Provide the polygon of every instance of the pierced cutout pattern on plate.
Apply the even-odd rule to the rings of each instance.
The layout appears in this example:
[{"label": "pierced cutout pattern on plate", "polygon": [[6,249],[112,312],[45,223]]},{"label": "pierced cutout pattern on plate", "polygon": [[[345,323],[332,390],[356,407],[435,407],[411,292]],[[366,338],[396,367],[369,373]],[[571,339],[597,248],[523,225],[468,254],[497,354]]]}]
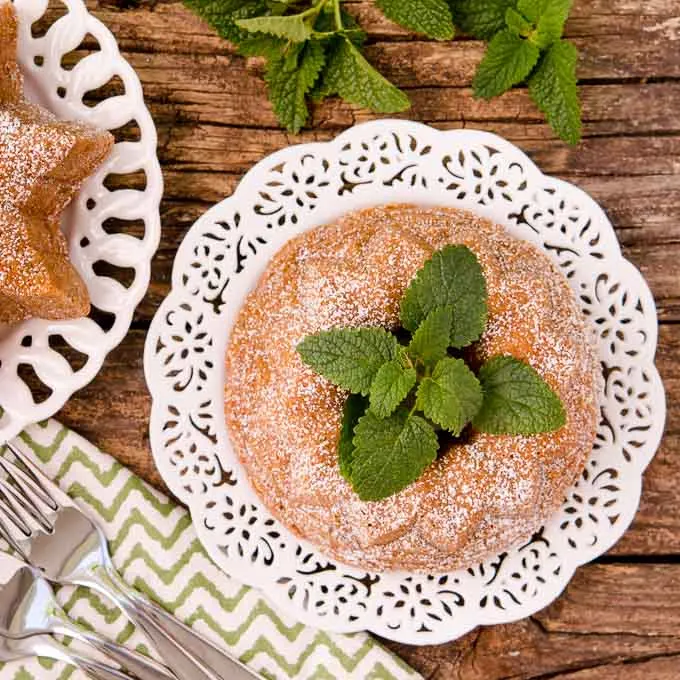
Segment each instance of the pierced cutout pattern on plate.
[{"label": "pierced cutout pattern on plate", "polygon": [[[642,472],[658,447],[666,411],[662,385],[653,363],[656,341],[656,314],[652,296],[638,271],[622,258],[614,232],[606,216],[593,200],[570,184],[543,175],[519,149],[492,134],[470,131],[442,132],[407,121],[382,121],[357,126],[328,143],[290,147],[263,160],[246,175],[234,194],[201,217],[184,240],[175,261],[172,290],[155,317],[145,348],[145,366],[152,397],[151,442],[157,464],[169,486],[190,508],[201,538],[215,560],[230,574],[261,589],[299,620],[335,631],[371,630],[388,638],[411,643],[437,643],[456,638],[477,625],[507,622],[532,614],[557,597],[577,567],[607,550],[623,533],[637,510]],[[247,292],[253,288],[271,256],[292,236],[355,209],[392,202],[466,208],[505,225],[510,232],[541,247],[564,273],[579,299],[600,354],[606,381],[600,399],[602,418],[593,451],[579,480],[569,491],[559,512],[536,535],[481,564],[449,574],[368,573],[331,561],[294,536],[268,513],[250,487],[227,438],[223,412],[224,355],[231,327]]]}]

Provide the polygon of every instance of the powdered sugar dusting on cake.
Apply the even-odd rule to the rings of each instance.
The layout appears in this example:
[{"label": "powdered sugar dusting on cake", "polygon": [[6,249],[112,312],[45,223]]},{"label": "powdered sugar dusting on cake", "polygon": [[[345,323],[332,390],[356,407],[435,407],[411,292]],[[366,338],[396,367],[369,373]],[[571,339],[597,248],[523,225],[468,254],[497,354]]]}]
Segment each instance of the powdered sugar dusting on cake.
[{"label": "powdered sugar dusting on cake", "polygon": [[[510,237],[502,228],[461,210],[389,206],[352,213],[334,224],[312,230],[290,241],[273,259],[255,291],[247,299],[234,327],[227,355],[226,416],[231,438],[253,486],[266,505],[284,524],[338,560],[372,570],[401,569],[438,573],[469,565],[531,534],[559,506],[565,490],[575,479],[591,449],[597,423],[598,365],[575,300],[564,278],[535,247]],[[433,252],[447,244],[465,244],[477,254],[485,274],[489,291],[489,324],[469,359],[475,363],[497,354],[511,354],[530,363],[562,397],[568,417],[567,425],[557,433],[526,437],[474,434],[463,444],[453,444],[414,484],[392,497],[376,502],[361,502],[338,472],[336,448],[345,394],[303,364],[294,348],[306,334],[333,327],[398,325],[399,302],[412,277]]]}]

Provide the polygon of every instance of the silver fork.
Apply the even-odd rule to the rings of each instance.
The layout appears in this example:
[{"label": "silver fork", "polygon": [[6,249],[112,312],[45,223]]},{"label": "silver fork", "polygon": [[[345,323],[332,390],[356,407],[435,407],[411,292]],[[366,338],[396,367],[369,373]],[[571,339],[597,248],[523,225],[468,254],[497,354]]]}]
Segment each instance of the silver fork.
[{"label": "silver fork", "polygon": [[95,677],[130,678],[115,668],[106,666],[86,654],[79,654],[67,648],[49,636],[62,635],[76,639],[95,649],[140,680],[177,680],[167,669],[154,661],[103,638],[71,621],[58,604],[50,586],[35,568],[26,565],[5,553],[0,553],[0,633],[3,640],[0,644],[6,656],[10,654],[21,657],[36,651],[50,651],[52,658],[74,662],[88,672],[94,669]]},{"label": "silver fork", "polygon": [[89,659],[67,648],[56,640],[45,635],[33,636],[21,639],[15,639],[8,636],[0,628],[0,663],[20,661],[30,657],[42,657],[64,662],[70,665],[78,667],[95,680],[131,680],[131,677],[107,665]]},{"label": "silver fork", "polygon": [[[243,664],[225,653],[125,583],[113,566],[106,539],[99,527],[90,519],[14,445],[6,444],[26,469],[21,468],[0,455],[0,466],[11,483],[3,482],[4,504],[0,498],[0,506],[14,523],[14,531],[9,533],[15,550],[29,563],[40,570],[51,583],[81,585],[98,591],[111,599],[146,633],[165,663],[180,680],[250,680],[257,675]],[[35,526],[30,526],[25,517],[32,519]]]}]

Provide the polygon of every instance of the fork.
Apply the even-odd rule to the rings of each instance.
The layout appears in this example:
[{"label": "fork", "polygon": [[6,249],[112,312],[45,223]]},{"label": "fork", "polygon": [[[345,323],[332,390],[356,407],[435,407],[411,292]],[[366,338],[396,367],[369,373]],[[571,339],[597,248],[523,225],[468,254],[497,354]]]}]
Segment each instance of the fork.
[{"label": "fork", "polygon": [[0,663],[20,661],[29,657],[42,657],[64,662],[70,665],[78,667],[95,680],[131,680],[131,677],[110,666],[89,659],[67,648],[56,640],[46,635],[39,635],[18,639],[7,636],[6,632],[0,629]]},{"label": "fork", "polygon": [[108,640],[72,622],[58,604],[50,586],[37,569],[28,566],[8,554],[0,552],[0,583],[7,581],[0,586],[0,631],[4,631],[6,637],[15,639],[15,647],[22,641],[30,637],[38,637],[42,638],[46,635],[64,635],[78,640],[97,650],[132,674],[139,680],[177,680],[165,667],[146,657]]},{"label": "fork", "polygon": [[[86,515],[13,444],[6,444],[25,469],[0,455],[0,466],[11,483],[0,479],[0,491],[4,491],[4,504],[0,498],[0,506],[13,525],[14,531],[0,529],[3,534],[9,534],[12,546],[26,562],[41,570],[51,583],[86,586],[100,592],[115,602],[135,624],[139,626],[153,643],[164,662],[180,680],[250,680],[257,675],[241,662],[228,655],[125,583],[113,566],[105,536],[99,527]],[[26,520],[26,516],[33,521],[31,527]]]}]

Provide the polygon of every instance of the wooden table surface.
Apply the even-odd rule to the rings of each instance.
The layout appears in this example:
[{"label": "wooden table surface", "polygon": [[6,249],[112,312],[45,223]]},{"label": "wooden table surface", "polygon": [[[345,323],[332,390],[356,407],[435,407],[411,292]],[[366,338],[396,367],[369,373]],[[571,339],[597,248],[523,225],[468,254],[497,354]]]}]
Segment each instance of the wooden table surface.
[{"label": "wooden table surface", "polygon": [[[573,181],[600,202],[616,226],[625,255],[643,271],[657,300],[660,320],[658,364],[668,394],[669,414],[664,442],[646,474],[640,511],[628,533],[607,555],[580,569],[562,597],[540,613],[515,624],[478,629],[451,644],[419,648],[393,644],[388,645],[427,677],[442,679],[558,678],[562,680],[680,679],[680,212],[680,0],[577,0],[567,30],[581,51],[580,73],[585,125],[584,141],[575,149],[555,140],[522,88],[489,103],[471,98],[471,77],[484,49],[480,42],[462,39],[447,43],[423,41],[384,20],[370,0],[348,0],[347,5],[370,33],[369,58],[410,95],[414,106],[406,116],[444,129],[466,127],[495,131],[527,151],[545,172]],[[246,62],[176,0],[87,0],[91,9],[116,35],[123,53],[138,73],[158,129],[166,192],[162,206],[163,236],[153,267],[150,289],[123,344],[111,354],[96,381],[73,397],[57,417],[162,488],[151,457],[147,430],[150,402],[143,377],[142,348],[151,317],[168,291],[173,257],[188,227],[213,204],[231,193],[243,174],[260,158],[294,142],[329,139],[353,124],[374,117],[334,99],[316,108],[311,129],[296,137],[280,130],[268,104],[258,61]]]}]

